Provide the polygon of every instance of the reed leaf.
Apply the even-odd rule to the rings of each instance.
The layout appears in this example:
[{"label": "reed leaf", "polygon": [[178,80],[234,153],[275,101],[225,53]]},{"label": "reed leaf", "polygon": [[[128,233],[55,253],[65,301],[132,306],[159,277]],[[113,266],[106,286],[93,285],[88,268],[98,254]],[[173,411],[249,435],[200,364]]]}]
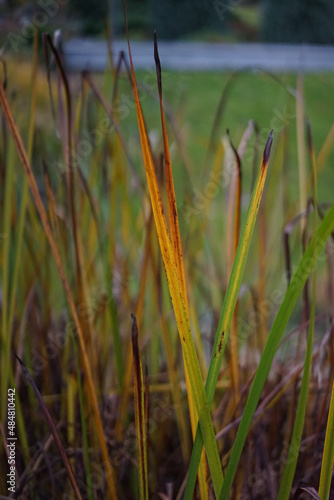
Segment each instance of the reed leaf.
[{"label": "reed leaf", "polygon": [[331,483],[332,479],[334,460],[334,381],[332,387],[331,398],[328,418],[326,432],[324,448],[321,468],[319,490],[319,495],[322,500],[328,500],[329,496]]},{"label": "reed leaf", "polygon": [[223,480],[223,476],[213,427],[197,356],[191,332],[189,317],[177,267],[164,213],[162,202],[157,180],[145,125],[138,93],[132,59],[127,26],[125,3],[124,8],[128,45],[131,67],[133,87],[141,144],[154,218],[167,279],[181,343],[194,397],[198,417],[203,435],[206,452],[214,488],[216,495],[219,494]]},{"label": "reed leaf", "polygon": [[[223,354],[229,336],[229,332],[246,262],[253,232],[266,178],[273,138],[273,132],[271,132],[266,145],[257,179],[255,184],[242,230],[224,301],[217,330],[205,388],[209,405],[213,404],[212,403],[220,369]],[[203,444],[203,440],[201,431],[198,427],[194,444],[185,494],[185,499],[191,500],[195,484],[196,476],[199,463],[199,459]]]},{"label": "reed leaf", "polygon": [[[183,263],[183,258],[178,216],[170,155],[168,141],[166,126],[163,107],[162,95],[161,65],[158,51],[157,36],[155,31],[154,36],[154,55],[156,68],[159,96],[160,110],[162,130],[164,154],[165,169],[168,209],[170,234],[172,247],[180,284],[187,314],[189,318],[189,308],[185,280],[185,275]],[[198,420],[196,417],[196,404],[191,386],[189,374],[183,351],[183,360],[185,368],[185,373],[189,406],[191,423],[193,438],[195,437]],[[204,453],[202,453],[199,474],[200,491],[202,499],[207,498],[209,494],[206,480],[207,472],[206,462]]]},{"label": "reed leaf", "polygon": [[334,205],[328,212],[327,212],[316,233],[311,240],[293,276],[290,284],[286,292],[269,334],[268,339],[259,364],[247,401],[227,469],[225,479],[220,497],[222,499],[227,498],[233,481],[242,451],[262,390],[268,375],[273,360],[278,348],[289,319],[304,286],[307,278],[312,270],[316,262],[314,258],[315,252],[318,256],[320,252],[325,246],[325,243],[334,228]]}]

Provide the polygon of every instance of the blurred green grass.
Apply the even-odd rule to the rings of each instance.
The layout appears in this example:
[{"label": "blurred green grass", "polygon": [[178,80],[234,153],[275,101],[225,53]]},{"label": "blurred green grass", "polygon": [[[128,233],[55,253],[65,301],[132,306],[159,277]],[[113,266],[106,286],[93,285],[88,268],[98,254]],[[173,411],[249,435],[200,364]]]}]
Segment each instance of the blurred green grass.
[{"label": "blurred green grass", "polygon": [[[200,172],[203,167],[210,133],[220,97],[232,73],[228,72],[177,72],[163,69],[162,77],[164,98],[168,106],[177,117],[179,128],[185,134],[187,149],[195,171]],[[247,125],[252,118],[261,130],[270,128],[274,124],[280,124],[279,116],[286,112],[290,115],[295,114],[295,99],[293,95],[296,87],[296,74],[271,75],[256,70],[249,72],[240,72],[231,85],[222,122],[218,131],[222,134],[229,128],[232,140],[237,143]],[[317,154],[333,122],[334,110],[334,75],[330,73],[304,74],[304,88],[305,114],[311,121],[313,130],[315,149]],[[25,113],[29,100],[30,60],[14,59],[8,63],[8,84],[18,103],[17,115]],[[55,141],[48,95],[47,82],[43,65],[40,66],[37,84],[37,127],[43,127],[49,141]],[[142,99],[143,110],[150,130],[155,129],[161,136],[159,109],[157,98],[157,88],[154,88],[154,70],[150,70],[148,81],[147,71],[137,70],[138,83],[149,81],[149,94]],[[136,128],[134,107],[129,107],[129,114],[119,123],[126,134]],[[132,101],[131,88],[124,74],[120,79],[120,102],[125,95],[125,102]],[[295,119],[287,117],[282,123],[289,126],[289,133],[294,134],[291,139],[291,143],[295,143]],[[72,92],[74,96],[80,90],[80,74],[74,79],[72,74]],[[291,161],[296,162],[296,151],[291,148]],[[19,123],[26,124],[25,116],[17,116]],[[102,81],[103,77],[99,75],[97,81]]]},{"label": "blurred green grass", "polygon": [[[273,127],[276,138],[286,124],[290,143],[287,170],[291,171],[293,181],[297,181],[296,119],[296,104],[294,95],[296,87],[297,74],[286,74],[274,76],[260,72],[241,72],[234,80],[229,92],[224,115],[219,127],[220,134],[224,134],[228,127],[233,142],[237,145],[250,119],[254,120],[260,129],[261,144],[264,144],[269,132]],[[207,178],[209,167],[205,162],[210,133],[220,97],[231,73],[185,73],[165,72],[163,78],[164,96],[174,110],[179,106],[182,112],[179,120],[180,128],[184,135],[195,179],[199,184]],[[309,118],[312,125],[316,155],[318,153],[333,123],[334,109],[334,75],[329,73],[304,75],[304,88],[305,116]],[[319,177],[319,198],[331,200],[331,186],[326,180],[328,175],[334,176],[333,152]],[[160,136],[159,107],[150,96],[143,103],[144,113],[151,130],[156,129]],[[245,163],[243,171],[247,179],[251,169],[250,161]],[[179,176],[178,158],[175,158],[175,175]],[[138,81],[145,77],[142,72],[138,72]]]},{"label": "blurred green grass", "polygon": [[[225,72],[182,73],[166,70],[162,74],[163,91],[177,202],[179,209],[192,198],[195,189],[201,191],[210,180],[212,157],[208,159],[207,153],[211,131],[220,99],[225,88],[229,84],[224,111],[215,134],[218,140],[229,128],[232,141],[237,147],[250,119],[258,125],[260,140],[260,151],[264,146],[270,130],[274,128],[274,147],[285,126],[287,131],[288,141],[284,164],[291,202],[298,203],[299,196],[296,126],[296,74],[271,75],[262,71]],[[317,156],[333,123],[334,109],[333,91],[334,85],[334,75],[330,73],[304,74],[304,89],[305,117],[309,118],[312,126],[315,151]],[[41,151],[47,151],[48,162],[62,158],[60,141],[56,136],[51,113],[45,72],[41,65],[38,79],[37,132],[42,147],[35,148],[35,165],[39,171],[41,163]],[[162,144],[158,97],[154,70],[144,71],[136,71],[138,84],[142,87],[141,96],[144,115],[152,140],[153,149],[157,155],[162,151]],[[116,109],[119,113],[119,124],[140,173],[141,158],[138,148],[139,138],[131,88],[126,75],[122,74],[119,80],[119,89]],[[21,61],[20,65],[9,64],[8,77],[10,87],[17,97],[16,115],[24,135],[27,122],[25,114],[28,110],[29,96],[29,62]],[[334,154],[333,150],[318,178],[319,202],[330,202],[332,198],[332,183],[327,180],[334,178]],[[251,139],[249,144],[250,152],[242,162],[243,182],[243,193],[247,196],[251,189],[252,167],[252,145],[255,139]],[[222,193],[213,200],[211,212],[211,223],[207,225],[207,235],[213,239],[221,227],[213,222],[216,213],[220,212],[226,193]],[[97,108],[96,101],[92,98],[87,119],[81,130],[90,130],[96,127]],[[78,75],[71,75],[71,89],[74,97],[79,93],[82,78]],[[181,230],[185,240],[192,230],[184,220],[181,209],[180,220]],[[107,91],[105,96],[112,96],[112,83],[103,84]],[[284,221],[280,221],[276,242],[280,241]],[[175,127],[183,148],[182,156],[175,135]],[[104,75],[94,75],[98,83],[102,86]],[[134,206],[139,208],[140,200],[133,199]],[[173,118],[174,130],[168,118],[169,114]],[[268,175],[270,183],[272,167]],[[56,98],[56,85],[53,89]],[[212,259],[217,262],[215,254]]]},{"label": "blurred green grass", "polygon": [[[178,205],[182,205],[191,173],[192,187],[199,188],[208,181],[212,165],[207,160],[207,153],[211,131],[221,96],[228,82],[233,78],[226,96],[226,105],[215,134],[218,140],[229,129],[232,142],[237,146],[250,119],[258,125],[261,147],[263,148],[270,129],[274,128],[274,142],[286,125],[289,140],[284,170],[289,173],[289,183],[292,198],[298,200],[298,180],[296,126],[296,74],[271,75],[260,71],[241,71],[232,77],[232,72],[194,72],[190,73],[165,70],[162,74],[163,89],[176,192]],[[304,89],[305,117],[309,118],[312,126],[315,151],[317,156],[333,123],[334,109],[334,75],[330,73],[304,74]],[[60,152],[60,144],[56,136],[49,101],[46,77],[43,66],[39,66],[36,128],[41,137],[50,160]],[[157,88],[155,84],[154,70],[146,71],[141,70],[136,72],[139,85],[142,85],[141,99],[145,118],[156,148],[160,153],[162,144]],[[27,121],[24,116],[28,112],[29,94],[29,60],[14,61],[8,64],[8,82],[17,104],[16,113],[23,135]],[[135,137],[139,140],[131,88],[124,73],[119,80],[118,107],[120,114],[120,127],[137,161],[141,161],[136,144],[131,148]],[[332,188],[328,178],[333,178],[334,151],[333,150],[318,178],[319,201],[331,201]],[[243,160],[243,190],[250,192],[252,164],[251,154]],[[80,89],[80,75],[71,75],[71,88],[74,98]],[[184,149],[184,156],[180,155],[174,132],[175,128]],[[174,121],[174,131],[168,119],[168,110]],[[98,82],[102,85],[103,75],[95,75]],[[184,163],[185,156],[188,161],[188,173]],[[112,89],[111,84],[108,93],[111,97]],[[37,151],[36,161],[40,164]],[[95,105],[92,100],[92,114]],[[56,98],[56,85],[53,92]]]}]

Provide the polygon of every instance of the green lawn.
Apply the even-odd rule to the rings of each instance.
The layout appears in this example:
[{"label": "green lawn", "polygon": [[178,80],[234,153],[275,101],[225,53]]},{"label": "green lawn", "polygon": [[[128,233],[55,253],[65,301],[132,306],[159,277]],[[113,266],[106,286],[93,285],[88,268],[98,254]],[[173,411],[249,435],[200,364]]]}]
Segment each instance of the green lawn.
[{"label": "green lawn", "polygon": [[[229,91],[224,112],[220,123],[218,136],[224,134],[228,127],[233,143],[237,146],[250,119],[254,120],[260,129],[261,144],[265,144],[269,131],[273,127],[275,140],[286,125],[288,127],[289,139],[288,163],[289,171],[297,171],[296,128],[296,101],[294,96],[296,88],[296,75],[288,74],[273,76],[260,72],[242,73],[235,77]],[[184,134],[187,151],[191,160],[191,165],[194,183],[200,183],[205,180],[209,166],[205,165],[205,161],[210,134],[220,98],[231,73],[186,73],[164,72],[163,77],[164,96],[174,111],[179,110],[177,117],[179,130]],[[334,74],[306,74],[304,78],[305,115],[310,119],[316,153],[318,153],[334,121]],[[155,129],[160,133],[159,105],[149,96],[143,103],[144,113],[150,130]],[[320,198],[331,199],[331,187],[326,181],[327,173],[333,173],[333,154],[324,170],[324,175],[319,177]],[[137,73],[139,83],[145,76],[142,72]],[[246,173],[251,168],[248,161],[244,167]],[[176,155],[175,166],[180,164]],[[170,142],[174,135],[170,132]],[[131,125],[124,123],[126,127]]]}]

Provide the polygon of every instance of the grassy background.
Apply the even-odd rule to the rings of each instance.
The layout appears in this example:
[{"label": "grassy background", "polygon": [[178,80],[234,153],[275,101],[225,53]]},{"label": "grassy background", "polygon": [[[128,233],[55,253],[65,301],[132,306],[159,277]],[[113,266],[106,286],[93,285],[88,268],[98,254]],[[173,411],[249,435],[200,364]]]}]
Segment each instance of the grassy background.
[{"label": "grassy background", "polygon": [[[200,193],[211,180],[212,157],[208,156],[208,146],[219,101],[227,84],[231,82],[226,97],[226,106],[214,134],[217,139],[229,129],[232,142],[237,146],[251,118],[259,128],[261,150],[264,146],[270,129],[274,127],[274,146],[284,128],[289,136],[284,167],[285,183],[289,192],[290,213],[287,206],[285,213],[291,215],[298,205],[299,196],[296,130],[296,74],[271,75],[262,72],[218,73],[181,73],[164,70],[162,77],[168,129],[182,237],[184,242],[196,235],[197,260],[205,268],[208,258],[212,265],[208,277],[211,290],[215,272],[221,277],[224,273],[225,247],[222,240],[217,239],[217,235],[226,230],[224,220],[229,186],[219,191],[213,200],[209,211],[204,214],[200,211],[199,218],[204,221],[205,233],[197,230],[192,216],[191,223],[187,222],[185,206],[193,206],[194,190]],[[332,124],[334,112],[333,90],[334,86],[334,75],[330,74],[304,75],[305,116],[309,117],[312,127],[315,151],[318,153]],[[56,136],[50,108],[46,76],[41,68],[37,80],[36,134],[36,145],[34,149],[35,171],[41,173],[41,161],[44,154],[50,163],[56,158],[62,159],[60,143]],[[144,174],[140,171],[141,155],[138,149],[138,132],[130,85],[125,74],[120,76],[118,99],[116,109],[120,110],[120,127],[135,159],[139,175],[142,179]],[[27,115],[29,108],[30,62],[26,60],[8,62],[8,77],[9,87],[15,96],[16,116],[23,135],[27,132]],[[161,150],[162,144],[159,108],[153,74],[138,70],[137,77],[139,85],[149,81],[150,90],[141,92],[143,110],[154,149],[157,155]],[[277,263],[276,276],[273,287],[284,271],[282,236],[284,226],[289,220],[282,210],[283,198],[278,196],[275,200],[272,218],[276,225],[276,231],[271,236],[270,244]],[[330,202],[332,195],[332,186],[328,179],[334,177],[333,150],[318,178],[319,201]],[[253,163],[253,153],[247,155],[242,164],[244,208],[246,207],[251,188]],[[81,129],[89,130],[96,128],[97,111],[94,102],[88,100],[86,122]],[[80,75],[71,75],[71,87],[74,99],[80,90]],[[273,165],[268,174],[268,192],[275,193],[278,176],[272,175]],[[212,299],[204,285],[204,297],[200,296],[203,312]],[[141,206],[140,197],[133,196],[133,214]],[[215,301],[218,308],[221,300],[220,286],[218,281]],[[107,213],[108,208],[102,199],[102,212]],[[177,137],[183,147],[183,155],[179,151]],[[104,77],[97,76],[98,83],[102,86]],[[112,84],[111,80],[107,95],[111,95]],[[205,270],[200,267],[199,274],[206,275]],[[250,138],[249,149],[254,143],[254,138]],[[251,267],[248,272],[251,280],[253,272]],[[174,127],[172,127],[168,116],[172,117]],[[257,251],[256,246],[253,251],[255,261]],[[52,92],[57,96],[55,84]],[[281,193],[279,184],[276,192]],[[282,214],[277,220],[277,212]]]},{"label": "grassy background", "polygon": [[[296,182],[297,163],[295,106],[296,74],[271,75],[260,72],[242,72],[233,78],[223,116],[215,133],[223,135],[229,128],[233,144],[237,145],[251,118],[259,127],[262,145],[264,145],[270,128],[274,128],[275,133],[281,132],[284,125],[288,126],[290,141],[287,170],[292,173],[292,182]],[[188,156],[194,183],[200,184],[206,180],[208,167],[205,163],[210,134],[221,95],[232,73],[178,73],[170,71],[164,71],[162,76],[165,101],[175,120]],[[334,75],[330,73],[324,74],[304,75],[305,114],[312,123],[315,152],[319,151],[331,126],[334,109],[333,97]],[[27,123],[24,118],[29,108],[30,62],[25,60],[17,60],[8,63],[8,81],[17,103],[17,120],[22,123],[23,131]],[[45,135],[45,141],[49,148],[57,148],[50,108],[46,76],[41,69],[37,83],[38,91],[36,125]],[[157,101],[157,89],[145,93],[142,105],[149,129],[157,139],[161,140],[159,107]],[[319,179],[319,188],[320,198],[329,199],[331,194],[330,185],[326,181],[327,175],[332,172],[334,156],[332,152],[323,174]],[[121,127],[126,138],[137,135],[134,108],[129,107],[129,112],[121,122]],[[120,79],[120,102],[123,106],[131,100],[131,89],[125,75]],[[175,154],[173,159],[175,163],[176,188],[179,193],[178,203],[183,190],[182,179],[182,167],[179,154]],[[75,75],[72,79],[73,96],[80,90],[80,79]],[[247,181],[251,168],[249,157],[242,169]],[[138,70],[137,75],[139,84],[145,79],[147,73]],[[170,132],[170,142],[174,143],[175,137]],[[149,80],[151,88],[153,80],[150,74]]]},{"label": "grassy background", "polygon": [[[123,74],[119,83],[116,111],[129,154],[133,160],[136,173],[144,187],[144,194],[136,185],[134,175],[113,134],[91,153],[83,156],[80,166],[86,178],[98,211],[100,238],[99,242],[84,188],[77,180],[76,208],[90,302],[95,304],[93,345],[97,356],[96,378],[102,401],[102,413],[111,448],[120,450],[121,463],[116,466],[122,490],[127,498],[136,497],[136,467],[134,463],[133,411],[132,402],[128,404],[124,433],[120,438],[115,433],[120,402],[123,396],[118,387],[114,360],[114,342],[110,334],[114,325],[99,294],[107,282],[114,295],[123,359],[129,348],[130,316],[142,299],[144,312],[140,327],[140,353],[149,373],[152,395],[152,414],[169,391],[170,374],[161,335],[161,317],[165,320],[170,340],[174,369],[180,379],[184,379],[182,359],[165,277],[159,255],[155,231],[149,229],[149,207],[138,130],[129,82]],[[216,147],[208,154],[209,139],[222,93],[232,74],[163,72],[163,89],[167,124],[186,269],[186,280],[192,306],[191,317],[200,334],[204,377],[210,359],[214,333],[227,285],[226,247],[232,236],[227,229],[229,182],[224,189],[219,189],[208,205],[188,221],[184,215],[199,194],[204,194],[209,181]],[[274,127],[274,143],[262,209],[261,229],[265,228],[266,251],[262,253],[260,247],[260,230],[256,229],[243,281],[245,285],[240,294],[240,318],[248,320],[253,307],[249,289],[257,290],[261,260],[265,263],[265,297],[271,298],[274,290],[286,291],[286,284],[283,279],[285,269],[282,239],[284,227],[299,211],[299,193],[296,136],[296,75],[280,75],[274,78],[261,72],[238,74],[230,84],[223,115],[213,131],[217,140],[229,129],[232,142],[237,146],[251,118],[258,125],[260,146],[256,170],[270,129]],[[57,271],[31,201],[29,201],[13,330],[13,350],[21,346],[26,364],[31,370],[33,353],[43,351],[50,331],[63,331],[69,315]],[[42,159],[50,169],[51,183],[56,202],[59,243],[66,272],[78,304],[81,290],[77,290],[75,262],[65,175],[60,181],[52,170],[52,163],[63,158],[62,142],[57,136],[51,113],[45,72],[40,69],[37,80],[36,131],[32,156],[32,165],[44,203],[50,209],[43,176]],[[79,420],[76,383],[77,372],[72,346],[69,346],[36,375],[36,382],[52,412],[54,419],[63,421],[62,436],[64,441],[75,450],[84,446],[80,439],[83,424]],[[162,422],[150,435],[150,470],[153,490],[160,488],[172,477],[177,490],[188,469],[182,460],[173,405],[168,395]],[[228,363],[224,364],[212,412],[217,430],[223,428],[240,414],[260,352],[256,327],[250,339],[243,338],[247,349],[240,348],[240,367],[243,392],[237,404],[226,389],[230,376]],[[333,123],[334,109],[333,99],[334,77],[331,73],[304,76],[305,114],[310,118],[316,155],[320,149]],[[30,60],[8,62],[8,93],[22,137],[27,138],[30,95]],[[293,401],[297,394],[297,383],[287,388],[263,425],[269,427],[268,444],[262,443],[272,463],[280,459],[282,438],[289,439],[292,419],[286,425],[286,414],[293,415]],[[150,91],[141,93],[142,105],[157,166],[162,149],[161,128],[156,86],[150,73]],[[39,453],[38,443],[49,434],[30,387],[25,392],[21,390],[30,448],[33,453]],[[23,173],[15,152],[9,153],[7,140],[3,138],[4,158],[15,171],[9,214],[2,217],[10,226],[14,243],[17,236],[17,215],[21,200]],[[287,335],[265,394],[302,357],[301,338]],[[105,114],[86,87],[82,113],[78,121],[79,139],[99,126]],[[319,203],[332,202],[333,151],[318,177]],[[327,262],[319,265],[317,297],[317,314],[328,313]],[[36,485],[41,477],[41,487],[48,490],[51,474],[65,474],[58,464],[57,450],[50,449],[51,467],[41,467],[33,476]],[[242,221],[245,214],[252,185],[253,154],[242,163]],[[29,290],[36,286],[36,298],[28,311],[30,315],[24,340],[17,334]],[[261,422],[252,435],[247,450],[248,467],[253,454],[258,460],[252,474],[261,479],[261,459],[253,449],[262,429]],[[325,390],[313,392],[307,429],[309,438],[314,424],[314,411]],[[110,102],[113,87],[112,78],[108,74],[94,77]],[[144,289],[140,290],[140,276],[144,267],[146,239],[150,240],[149,269]],[[233,429],[219,446],[225,464],[236,434]],[[299,230],[292,234],[292,261],[297,262],[302,254]],[[289,322],[288,332],[300,324],[305,305],[301,299]],[[79,75],[69,75],[73,100],[76,104],[82,83]],[[84,481],[86,469],[74,451],[76,477]],[[315,339],[320,344],[326,322],[320,319],[316,324]],[[314,449],[306,444],[302,458],[309,467]],[[15,264],[15,243],[8,259],[10,276]],[[267,331],[278,308],[277,302],[265,321]],[[147,82],[148,73],[139,71],[136,78],[139,84]],[[253,490],[254,495],[268,491],[264,482]],[[188,409],[182,385],[182,410],[188,418]],[[94,449],[90,453],[94,471],[99,468]],[[308,468],[313,483],[320,467],[320,458],[315,472]],[[53,95],[58,103],[56,78],[53,74]],[[281,158],[283,132],[288,138]],[[88,436],[93,435],[93,426],[89,417]],[[298,470],[298,478],[303,478],[303,461]],[[22,471],[27,464],[23,458],[18,463]],[[319,416],[318,424],[323,436],[323,422]],[[163,315],[156,302],[157,294],[163,309]],[[110,287],[110,277],[113,272],[115,284]],[[247,146],[253,151],[254,139]],[[288,361],[283,370],[280,360]],[[72,403],[66,398],[73,394]]]}]

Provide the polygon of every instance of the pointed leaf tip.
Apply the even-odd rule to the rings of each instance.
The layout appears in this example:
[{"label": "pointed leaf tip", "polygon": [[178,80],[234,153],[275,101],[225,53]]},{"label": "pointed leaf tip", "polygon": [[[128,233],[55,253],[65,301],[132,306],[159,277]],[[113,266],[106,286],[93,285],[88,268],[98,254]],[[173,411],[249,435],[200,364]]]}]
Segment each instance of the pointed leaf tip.
[{"label": "pointed leaf tip", "polygon": [[154,56],[156,68],[157,78],[159,93],[161,97],[162,90],[161,77],[161,65],[158,51],[157,36],[155,29],[154,32]]},{"label": "pointed leaf tip", "polygon": [[264,150],[263,159],[263,165],[266,167],[269,161],[270,155],[273,139],[273,130],[271,130]]},{"label": "pointed leaf tip", "polygon": [[133,340],[138,338],[138,329],[137,325],[136,316],[132,313],[131,312],[132,326],[132,338]]}]

